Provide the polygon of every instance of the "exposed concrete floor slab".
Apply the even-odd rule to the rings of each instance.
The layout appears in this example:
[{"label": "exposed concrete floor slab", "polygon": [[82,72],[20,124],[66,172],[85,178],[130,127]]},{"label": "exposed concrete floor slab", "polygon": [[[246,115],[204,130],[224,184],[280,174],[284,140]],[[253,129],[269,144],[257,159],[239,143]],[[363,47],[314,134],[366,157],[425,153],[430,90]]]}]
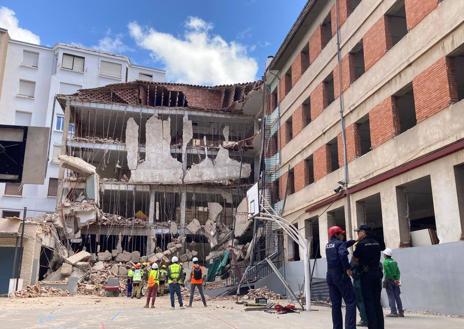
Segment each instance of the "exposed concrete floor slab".
[{"label": "exposed concrete floor slab", "polygon": [[[167,296],[157,298],[156,309],[143,309],[144,300],[121,298],[103,298],[81,296],[77,297],[51,297],[27,299],[0,299],[0,328],[96,328],[100,329],[121,328],[151,328],[155,327],[170,328],[241,328],[301,328],[324,329],[331,328],[330,308],[314,307],[316,311],[282,315],[268,314],[261,311],[245,312],[242,305],[237,305],[232,301],[209,301],[209,307],[205,309],[200,302],[195,302],[193,308],[171,310]],[[406,318],[386,318],[386,328],[393,329],[434,329],[438,328],[457,329],[464,328],[464,319],[413,314],[407,314]]]}]

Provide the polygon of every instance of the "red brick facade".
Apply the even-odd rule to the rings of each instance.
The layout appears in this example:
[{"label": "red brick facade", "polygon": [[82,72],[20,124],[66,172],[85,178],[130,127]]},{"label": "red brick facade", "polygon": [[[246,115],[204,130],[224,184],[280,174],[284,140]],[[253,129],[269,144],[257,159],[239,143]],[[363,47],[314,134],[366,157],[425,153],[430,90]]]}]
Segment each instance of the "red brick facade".
[{"label": "red brick facade", "polygon": [[285,198],[286,188],[287,190],[287,185],[288,173],[284,173],[279,179],[279,196],[280,200],[283,200]]},{"label": "red brick facade", "polygon": [[422,19],[435,9],[437,7],[440,0],[405,0],[405,8],[407,20],[407,25],[409,31],[422,21]]},{"label": "red brick facade", "polygon": [[304,160],[300,162],[294,167],[295,192],[297,192],[305,187],[306,185],[307,177],[306,179],[307,172],[305,164]]},{"label": "red brick facade", "polygon": [[[348,163],[352,161],[359,156],[360,152],[360,144],[357,133],[357,127],[355,123],[351,125],[346,127],[346,135],[347,151],[347,155]],[[338,138],[338,161],[340,166],[344,166],[344,156],[343,143],[342,134],[340,133],[337,138]]]},{"label": "red brick facade", "polygon": [[294,86],[299,79],[300,79],[302,71],[301,62],[301,53],[298,53],[292,65],[292,69],[291,67],[292,73],[292,86]]},{"label": "red brick facade", "polygon": [[303,106],[301,104],[295,111],[292,115],[292,132],[293,136],[295,136],[299,133],[301,132],[301,131],[304,127]]},{"label": "red brick facade", "polygon": [[[350,13],[350,6],[351,0],[337,0],[339,3],[339,27],[340,27],[344,24]],[[332,34],[335,35],[336,33],[337,26],[336,5],[334,5],[331,9],[331,18]]]},{"label": "red brick facade", "polygon": [[[342,83],[343,93],[350,85],[351,81],[353,81],[354,73],[354,65],[353,67],[350,54],[347,54],[342,60],[341,64],[342,70]],[[333,72],[334,84],[334,95],[337,99],[340,95],[340,89],[339,64],[338,63]]]},{"label": "red brick facade", "polygon": [[395,114],[393,106],[393,100],[391,96],[379,104],[372,109],[369,113],[369,121],[371,136],[371,140],[372,150],[389,140],[396,136],[398,130],[399,124],[398,119]]},{"label": "red brick facade", "polygon": [[320,27],[319,25],[310,38],[309,43],[309,49],[310,63],[313,63],[314,61],[320,53],[322,49],[322,32],[321,25]]},{"label": "red brick facade", "polygon": [[447,58],[442,58],[417,76],[413,81],[414,98],[416,111],[417,122],[420,122],[446,108],[453,102],[457,100],[454,86],[450,86],[450,81],[453,81],[450,62]]},{"label": "red brick facade", "polygon": [[329,173],[329,169],[330,161],[329,157],[328,146],[327,145],[323,145],[318,149],[314,152],[313,156],[314,162],[314,177],[315,181],[317,181],[325,176]]},{"label": "red brick facade", "polygon": [[364,54],[365,68],[366,71],[376,63],[386,52],[390,48],[391,42],[388,37],[387,30],[387,20],[384,15],[379,21],[374,24],[364,36],[363,39]]},{"label": "red brick facade", "polygon": [[326,106],[324,91],[323,83],[322,83],[314,89],[310,96],[311,108],[311,116],[312,120],[315,120],[322,112]]}]

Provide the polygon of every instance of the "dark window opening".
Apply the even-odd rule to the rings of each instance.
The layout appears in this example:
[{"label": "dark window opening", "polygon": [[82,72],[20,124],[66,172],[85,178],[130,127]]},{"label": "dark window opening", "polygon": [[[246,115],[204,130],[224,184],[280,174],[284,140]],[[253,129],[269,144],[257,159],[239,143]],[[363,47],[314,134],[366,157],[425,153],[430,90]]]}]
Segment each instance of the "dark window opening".
[{"label": "dark window opening", "polygon": [[309,52],[309,45],[306,45],[301,52],[301,74],[303,74],[309,66],[310,65]]},{"label": "dark window opening", "polygon": [[288,173],[287,183],[288,189],[288,195],[295,193],[295,189],[294,180],[295,180],[294,175],[294,170],[292,169],[290,169]]},{"label": "dark window opening", "polygon": [[402,133],[409,129],[413,127],[417,124],[416,112],[415,111],[414,95],[413,91],[412,84],[410,84],[394,95],[393,99],[394,101],[394,110],[396,111],[396,115],[398,119],[399,125],[399,133]]},{"label": "dark window opening", "polygon": [[357,221],[357,225],[366,224],[372,228],[372,234],[375,239],[381,244],[382,249],[385,248],[383,228],[383,221],[381,205],[381,199],[380,194],[376,194],[363,199],[356,202]]},{"label": "dark window opening", "polygon": [[386,15],[386,21],[387,27],[386,25],[387,40],[390,39],[390,44],[388,48],[392,47],[397,43],[408,33],[405,8],[404,0],[398,0],[391,8]]},{"label": "dark window opening", "polygon": [[364,53],[363,46],[363,42],[361,41],[354,47],[350,53],[350,65],[352,65],[352,81],[350,82],[353,82],[359,78],[365,72]]},{"label": "dark window opening", "polygon": [[314,183],[314,167],[313,156],[311,156],[306,159],[305,160],[305,185],[309,185],[313,183]]},{"label": "dark window opening", "polygon": [[[299,244],[289,237],[289,242],[291,246],[291,248],[289,258],[290,261],[299,261],[300,259]],[[298,224],[293,224],[292,227],[293,225],[295,229],[298,230]]]},{"label": "dark window opening", "polygon": [[278,96],[277,89],[275,89],[271,94],[271,113],[275,110],[278,104]]},{"label": "dark window opening", "polygon": [[303,119],[304,126],[308,125],[312,120],[311,115],[311,107],[310,98],[308,97],[303,103],[302,105]]},{"label": "dark window opening", "polygon": [[312,259],[321,258],[320,249],[319,225],[319,217],[315,217],[305,220],[305,237],[310,243],[310,258]]},{"label": "dark window opening", "polygon": [[329,155],[328,153],[329,168],[328,166],[329,172],[332,172],[338,169],[339,169],[338,154],[338,142],[337,138],[335,138],[327,144]]},{"label": "dark window opening", "polygon": [[450,84],[451,88],[455,88],[455,96],[457,101],[464,99],[464,45],[460,47],[448,57],[449,63],[449,68],[451,71],[448,75],[450,78]]},{"label": "dark window opening", "polygon": [[48,196],[57,196],[58,184],[58,179],[56,178],[49,178],[48,192]]},{"label": "dark window opening", "polygon": [[359,142],[360,154],[361,155],[368,153],[371,149],[370,123],[368,115],[364,117],[356,123],[357,142]]},{"label": "dark window opening", "polygon": [[277,179],[272,182],[271,193],[271,199],[273,203],[275,203],[279,201],[279,180]]},{"label": "dark window opening", "polygon": [[277,153],[278,147],[278,143],[277,134],[274,134],[269,140],[268,151],[268,155],[271,156],[275,155]]},{"label": "dark window opening", "polygon": [[459,213],[461,226],[461,240],[463,240],[464,236],[464,164],[462,164],[454,168],[455,174],[456,187],[458,200]]},{"label": "dark window opening", "polygon": [[349,16],[352,13],[361,2],[361,0],[347,0],[348,12]]},{"label": "dark window opening", "polygon": [[285,77],[285,95],[287,95],[290,91],[292,87],[292,73],[291,68],[286,72]]},{"label": "dark window opening", "polygon": [[15,217],[19,218],[20,216],[20,212],[18,211],[11,211],[3,210],[2,213],[2,218],[6,218]]},{"label": "dark window opening", "polygon": [[292,140],[293,136],[292,127],[292,119],[291,117],[286,121],[285,126],[285,137],[286,143],[287,143]]},{"label": "dark window opening", "polygon": [[332,226],[338,226],[345,230],[346,226],[345,221],[345,213],[344,208],[343,206],[336,209],[327,212],[327,223],[329,228]]},{"label": "dark window opening", "polygon": [[326,107],[332,103],[335,99],[334,90],[334,82],[333,75],[334,74],[330,73],[323,82],[323,87],[324,107]]},{"label": "dark window opening", "polygon": [[331,14],[329,13],[330,14],[326,17],[321,26],[321,48],[323,49],[331,39],[332,37],[332,29],[331,18]]}]

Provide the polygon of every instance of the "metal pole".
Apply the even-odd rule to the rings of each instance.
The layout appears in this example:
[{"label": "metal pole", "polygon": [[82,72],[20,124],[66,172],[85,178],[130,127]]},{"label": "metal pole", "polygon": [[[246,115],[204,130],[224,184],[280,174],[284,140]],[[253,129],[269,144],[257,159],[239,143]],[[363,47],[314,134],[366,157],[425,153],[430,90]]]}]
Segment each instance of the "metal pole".
[{"label": "metal pole", "polygon": [[[16,266],[16,274],[15,291],[19,290],[18,289],[19,280],[21,273],[22,258],[23,252],[22,253],[23,245],[24,233],[27,211],[27,207],[24,207],[23,211],[23,215],[20,240],[20,245],[19,247],[21,251],[19,255],[19,261],[17,265]],[[15,257],[16,255],[16,250],[15,252]]]},{"label": "metal pole", "polygon": [[305,310],[310,312],[311,308],[311,289],[310,284],[311,286],[310,266],[310,262],[309,245],[308,240],[305,240],[304,257],[303,261],[304,267],[304,280],[305,278],[304,287],[304,293],[306,301],[305,306]]}]

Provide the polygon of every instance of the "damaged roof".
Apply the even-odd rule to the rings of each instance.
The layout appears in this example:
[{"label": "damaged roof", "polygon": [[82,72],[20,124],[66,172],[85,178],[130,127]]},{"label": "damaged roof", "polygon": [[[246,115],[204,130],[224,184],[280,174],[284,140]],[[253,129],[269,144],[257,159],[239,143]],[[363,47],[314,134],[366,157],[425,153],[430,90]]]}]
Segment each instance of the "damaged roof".
[{"label": "damaged roof", "polygon": [[208,110],[235,112],[241,112],[245,103],[250,96],[262,90],[262,80],[250,82],[227,85],[209,86],[193,85],[178,83],[155,82],[138,80],[132,82],[112,84],[103,87],[87,89],[81,89],[77,93],[70,95],[58,95],[57,98],[64,109],[67,100],[84,102],[101,103],[115,103],[132,105],[136,106],[163,107],[184,107],[189,109]]}]

